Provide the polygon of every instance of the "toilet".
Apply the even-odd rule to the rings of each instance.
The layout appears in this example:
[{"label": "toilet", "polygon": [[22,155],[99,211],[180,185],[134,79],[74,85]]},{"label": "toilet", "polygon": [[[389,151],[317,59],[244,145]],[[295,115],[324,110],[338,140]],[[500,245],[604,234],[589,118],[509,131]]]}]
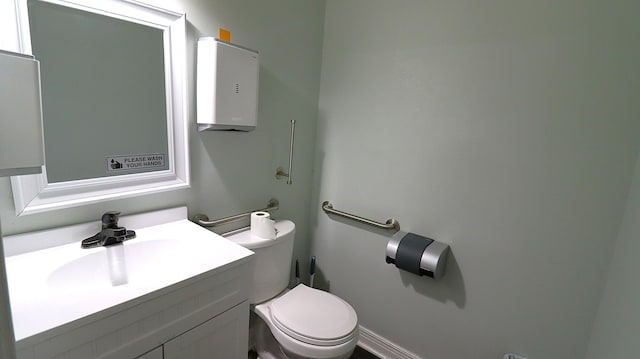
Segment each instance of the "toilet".
[{"label": "toilet", "polygon": [[287,288],[289,282],[295,232],[295,224],[287,219],[275,222],[277,233],[276,239],[266,239],[252,235],[249,229],[227,235],[228,239],[255,252],[252,272],[253,282],[250,292],[250,299],[252,311],[250,318],[250,347],[256,350],[260,359],[348,359],[356,347],[359,335],[357,315],[354,309],[344,300],[330,293],[300,284],[291,289]]}]

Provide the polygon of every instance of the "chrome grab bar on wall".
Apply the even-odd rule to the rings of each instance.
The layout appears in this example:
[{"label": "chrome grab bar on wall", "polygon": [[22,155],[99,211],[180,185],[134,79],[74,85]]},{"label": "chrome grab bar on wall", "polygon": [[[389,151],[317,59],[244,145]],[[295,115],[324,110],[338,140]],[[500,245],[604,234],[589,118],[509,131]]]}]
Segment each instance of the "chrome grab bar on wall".
[{"label": "chrome grab bar on wall", "polygon": [[208,216],[204,214],[198,214],[192,217],[192,221],[201,226],[206,227],[214,227],[218,226],[232,222],[241,220],[250,217],[251,213],[261,211],[267,212],[271,212],[279,209],[279,203],[277,199],[270,199],[266,208],[260,209],[253,211],[239,214],[215,220],[209,220]]},{"label": "chrome grab bar on wall", "polygon": [[333,214],[353,220],[373,226],[377,228],[389,230],[393,230],[400,231],[400,226],[399,222],[395,219],[391,218],[386,221],[386,223],[382,223],[371,220],[358,216],[345,212],[334,209],[332,204],[328,201],[324,201],[322,204],[322,209],[327,213]]},{"label": "chrome grab bar on wall", "polygon": [[284,170],[281,166],[276,169],[276,179],[280,179],[282,177],[287,177],[286,183],[290,185],[292,184],[292,165],[294,149],[295,127],[296,121],[295,119],[291,121],[290,147],[289,154],[288,172],[284,172]]}]

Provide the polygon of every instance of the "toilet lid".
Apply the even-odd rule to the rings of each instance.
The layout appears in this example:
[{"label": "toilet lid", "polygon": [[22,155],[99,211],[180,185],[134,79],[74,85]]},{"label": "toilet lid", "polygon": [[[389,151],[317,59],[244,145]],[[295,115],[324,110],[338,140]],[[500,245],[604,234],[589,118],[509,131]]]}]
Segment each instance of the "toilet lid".
[{"label": "toilet lid", "polygon": [[294,288],[276,300],[271,305],[271,315],[274,323],[281,331],[298,340],[311,344],[329,346],[345,343],[352,339],[357,325],[357,316],[353,308],[346,302],[340,298],[330,293],[310,288],[304,285],[299,285]]}]

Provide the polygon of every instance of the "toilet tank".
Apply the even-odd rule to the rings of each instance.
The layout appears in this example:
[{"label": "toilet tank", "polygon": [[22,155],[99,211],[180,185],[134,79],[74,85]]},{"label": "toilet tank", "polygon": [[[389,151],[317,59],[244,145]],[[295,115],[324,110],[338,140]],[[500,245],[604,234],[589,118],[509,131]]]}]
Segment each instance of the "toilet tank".
[{"label": "toilet tank", "polygon": [[254,304],[263,302],[274,297],[279,293],[286,288],[289,283],[295,231],[295,225],[292,221],[286,220],[280,220],[275,223],[277,232],[276,239],[267,239],[251,235],[250,229],[244,230],[227,235],[226,238],[255,252],[253,263],[252,276],[252,286],[250,292],[250,303]]}]

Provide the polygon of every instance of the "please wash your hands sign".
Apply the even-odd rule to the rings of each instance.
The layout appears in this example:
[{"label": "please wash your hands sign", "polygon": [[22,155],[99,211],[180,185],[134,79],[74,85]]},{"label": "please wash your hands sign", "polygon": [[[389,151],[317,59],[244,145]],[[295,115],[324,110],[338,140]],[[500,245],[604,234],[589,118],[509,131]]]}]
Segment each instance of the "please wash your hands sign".
[{"label": "please wash your hands sign", "polygon": [[165,167],[165,154],[145,154],[143,155],[110,156],[106,157],[106,168],[107,172],[121,172],[135,170],[154,168],[160,168]]}]

